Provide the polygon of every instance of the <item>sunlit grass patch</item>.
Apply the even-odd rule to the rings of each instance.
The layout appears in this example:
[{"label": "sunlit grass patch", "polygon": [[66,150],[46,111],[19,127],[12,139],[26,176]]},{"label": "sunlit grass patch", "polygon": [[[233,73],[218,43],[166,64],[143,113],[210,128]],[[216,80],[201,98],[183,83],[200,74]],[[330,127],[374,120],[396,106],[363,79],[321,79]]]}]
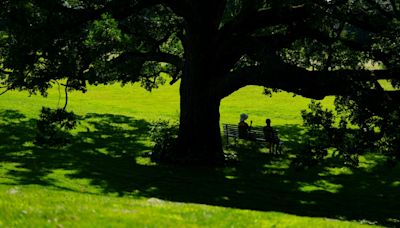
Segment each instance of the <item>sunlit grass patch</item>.
[{"label": "sunlit grass patch", "polygon": [[348,222],[343,222],[330,219],[302,217],[275,212],[261,212],[192,204],[174,203],[155,198],[143,199],[124,198],[89,194],[82,194],[59,190],[49,190],[39,186],[19,187],[8,187],[0,186],[0,200],[5,203],[0,204],[0,220],[2,225],[16,227],[41,227],[46,226],[69,227],[126,227],[138,226],[142,227],[149,226],[176,227],[233,227],[305,227],[311,225],[321,227],[361,227],[364,225]]},{"label": "sunlit grass patch", "polygon": [[[105,227],[289,227],[359,227],[364,223],[397,226],[399,219],[397,200],[400,189],[398,167],[389,170],[384,166],[382,156],[367,154],[360,157],[360,168],[346,167],[341,160],[330,153],[324,161],[314,167],[298,171],[291,162],[301,150],[300,146],[304,141],[304,130],[299,111],[306,108],[310,100],[284,92],[273,94],[272,98],[262,94],[262,88],[253,86],[245,87],[223,100],[220,111],[222,123],[237,123],[240,113],[247,113],[254,126],[264,125],[265,118],[272,118],[272,125],[278,129],[285,148],[283,156],[270,154],[264,145],[240,140],[224,150],[240,160],[226,167],[179,167],[155,164],[150,161],[148,154],[152,149],[153,144],[149,139],[149,130],[152,122],[161,119],[176,121],[179,115],[178,85],[162,87],[150,93],[135,85],[120,86],[116,84],[109,86],[90,87],[87,94],[73,92],[70,97],[68,109],[79,115],[79,127],[72,132],[73,142],[69,145],[57,148],[38,147],[33,144],[36,121],[41,106],[57,107],[63,104],[63,96],[60,100],[56,89],[50,90],[48,99],[36,96],[28,97],[26,93],[11,92],[0,97],[0,225],[7,227]],[[332,108],[333,97],[323,100],[324,106]]]},{"label": "sunlit grass patch", "polygon": [[340,190],[343,186],[339,184],[333,184],[326,180],[318,180],[311,184],[309,183],[300,184],[299,190],[305,192],[322,191],[326,191],[332,193],[336,193],[340,191]]}]

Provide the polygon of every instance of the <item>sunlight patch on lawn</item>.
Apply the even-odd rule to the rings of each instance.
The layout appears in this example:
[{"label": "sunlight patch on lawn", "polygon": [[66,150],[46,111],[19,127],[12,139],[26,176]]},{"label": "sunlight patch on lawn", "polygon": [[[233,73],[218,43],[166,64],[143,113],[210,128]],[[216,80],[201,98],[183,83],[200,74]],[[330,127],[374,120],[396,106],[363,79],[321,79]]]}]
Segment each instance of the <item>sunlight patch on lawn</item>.
[{"label": "sunlight patch on lawn", "polygon": [[317,180],[319,181],[315,181],[313,184],[305,183],[300,183],[300,187],[298,189],[303,192],[323,191],[326,191],[332,193],[338,193],[343,186],[339,184],[334,184],[329,182],[325,180]]},{"label": "sunlight patch on lawn", "polygon": [[394,181],[392,184],[393,187],[400,187],[400,181]]},{"label": "sunlight patch on lawn", "polygon": [[85,178],[78,178],[74,177],[78,171],[75,170],[55,169],[45,177],[45,180],[49,181],[52,185],[55,188],[68,190],[76,192],[87,193],[101,193],[102,189],[94,185],[91,184],[92,180]]},{"label": "sunlight patch on lawn", "polygon": [[386,158],[384,155],[380,154],[375,154],[369,153],[362,156],[359,156],[359,163],[360,161],[359,167],[364,169],[367,171],[372,171],[376,166],[385,162]]},{"label": "sunlight patch on lawn", "polygon": [[230,180],[237,179],[239,178],[236,176],[235,176],[228,175],[224,177],[227,179],[232,179]]},{"label": "sunlight patch on lawn", "polygon": [[148,157],[135,157],[136,164],[144,166],[156,166],[157,164],[157,163],[150,161],[152,160]]},{"label": "sunlight patch on lawn", "polygon": [[263,169],[263,174],[269,174],[284,175],[289,168],[290,166],[290,161],[286,160],[281,160],[283,161],[275,161],[271,162],[268,164],[263,165],[264,171]]},{"label": "sunlight patch on lawn", "polygon": [[29,170],[21,167],[21,163],[8,163],[0,162],[0,168],[1,166],[0,173],[0,183],[3,184],[14,184],[18,181],[16,176],[11,175],[17,172],[26,172]]},{"label": "sunlight patch on lawn", "polygon": [[353,173],[353,171],[348,167],[327,167],[325,168],[326,172],[318,174],[321,176],[323,176],[336,175],[334,176],[341,175],[352,175]]}]

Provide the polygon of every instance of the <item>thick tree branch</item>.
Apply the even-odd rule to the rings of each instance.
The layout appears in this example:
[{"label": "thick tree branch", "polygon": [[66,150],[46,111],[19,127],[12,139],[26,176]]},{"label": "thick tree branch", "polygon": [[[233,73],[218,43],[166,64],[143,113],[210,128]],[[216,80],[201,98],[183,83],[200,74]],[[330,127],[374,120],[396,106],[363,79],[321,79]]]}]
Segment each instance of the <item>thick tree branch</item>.
[{"label": "thick tree branch", "polygon": [[117,57],[112,60],[114,64],[116,64],[124,62],[131,60],[142,61],[151,61],[168,63],[174,65],[177,69],[182,69],[183,65],[183,61],[181,57],[172,54],[161,52],[146,53],[126,52]]},{"label": "thick tree branch", "polygon": [[11,88],[6,88],[4,91],[0,92],[0,96],[11,90]]},{"label": "thick tree branch", "polygon": [[357,42],[356,40],[351,40],[341,37],[339,31],[343,27],[338,28],[338,32],[334,38],[325,33],[313,28],[302,25],[298,27],[294,27],[285,33],[280,33],[264,36],[249,36],[241,37],[235,36],[225,41],[217,51],[217,57],[221,60],[223,65],[230,69],[239,59],[241,57],[246,54],[251,55],[262,52],[263,50],[268,50],[269,53],[274,53],[290,46],[295,41],[300,39],[309,38],[317,40],[323,44],[330,46],[335,42],[339,41],[347,47],[357,51],[370,51],[370,44]]},{"label": "thick tree branch", "polygon": [[288,64],[271,63],[268,67],[262,66],[243,68],[237,71],[229,73],[221,83],[221,96],[225,97],[237,90],[247,85],[258,85],[267,87],[280,89],[310,98],[316,99],[320,99],[330,95],[344,95],[352,92],[352,86],[355,82],[366,81],[375,81],[379,79],[396,78],[400,78],[400,69],[367,71],[351,70],[323,71],[310,71]]}]

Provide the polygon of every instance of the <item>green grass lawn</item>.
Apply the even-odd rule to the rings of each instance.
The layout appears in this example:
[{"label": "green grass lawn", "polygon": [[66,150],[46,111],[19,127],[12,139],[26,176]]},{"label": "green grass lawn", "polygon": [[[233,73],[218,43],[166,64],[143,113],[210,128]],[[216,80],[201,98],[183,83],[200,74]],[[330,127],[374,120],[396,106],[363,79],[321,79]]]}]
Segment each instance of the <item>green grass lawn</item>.
[{"label": "green grass lawn", "polygon": [[[119,227],[145,226],[156,227],[197,227],[201,226],[214,227],[355,227],[371,224],[386,226],[400,226],[399,200],[400,180],[400,167],[389,169],[384,166],[382,157],[375,155],[367,155],[361,158],[359,168],[346,168],[338,158],[328,157],[322,165],[302,171],[297,171],[290,164],[302,141],[302,132],[300,110],[307,107],[309,100],[286,93],[274,94],[272,98],[262,95],[262,87],[246,87],[223,100],[221,108],[221,123],[237,123],[241,112],[249,114],[249,120],[253,120],[253,125],[263,125],[265,118],[270,118],[285,142],[285,156],[271,156],[262,146],[252,143],[240,142],[228,152],[236,153],[241,161],[234,167],[217,168],[164,166],[153,164],[145,154],[150,151],[152,145],[148,138],[148,128],[152,121],[160,119],[176,120],[179,115],[179,101],[177,85],[163,87],[150,93],[135,85],[123,87],[114,85],[91,88],[85,95],[75,92],[71,95],[69,108],[80,116],[80,126],[74,133],[73,144],[60,148],[46,149],[32,145],[35,134],[35,120],[42,106],[56,107],[63,106],[63,99],[59,100],[57,88],[51,90],[47,99],[37,96],[28,97],[27,93],[11,92],[0,96],[0,226],[9,227]],[[333,98],[328,98],[322,102],[328,107],[332,107]]]}]

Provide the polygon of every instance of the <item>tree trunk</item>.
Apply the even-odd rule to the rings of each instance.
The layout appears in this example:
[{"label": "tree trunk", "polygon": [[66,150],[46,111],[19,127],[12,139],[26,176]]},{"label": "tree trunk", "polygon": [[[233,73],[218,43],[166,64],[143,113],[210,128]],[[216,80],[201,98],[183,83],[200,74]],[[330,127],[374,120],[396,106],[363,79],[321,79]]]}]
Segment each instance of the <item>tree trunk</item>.
[{"label": "tree trunk", "polygon": [[220,117],[219,110],[221,97],[216,85],[216,79],[220,73],[217,67],[215,54],[216,38],[205,30],[192,33],[189,31],[186,37],[185,62],[185,69],[181,80],[180,95],[180,126],[178,138],[178,149],[179,155],[184,162],[205,165],[214,165],[222,163],[224,159],[219,125]]},{"label": "tree trunk", "polygon": [[178,147],[180,158],[183,162],[207,165],[214,165],[222,163],[224,159],[221,140],[219,123],[220,117],[219,111],[220,99],[216,96],[216,92],[209,88],[198,88],[198,85],[188,78],[187,80],[182,80],[180,91],[181,101],[180,126],[178,140]]}]

